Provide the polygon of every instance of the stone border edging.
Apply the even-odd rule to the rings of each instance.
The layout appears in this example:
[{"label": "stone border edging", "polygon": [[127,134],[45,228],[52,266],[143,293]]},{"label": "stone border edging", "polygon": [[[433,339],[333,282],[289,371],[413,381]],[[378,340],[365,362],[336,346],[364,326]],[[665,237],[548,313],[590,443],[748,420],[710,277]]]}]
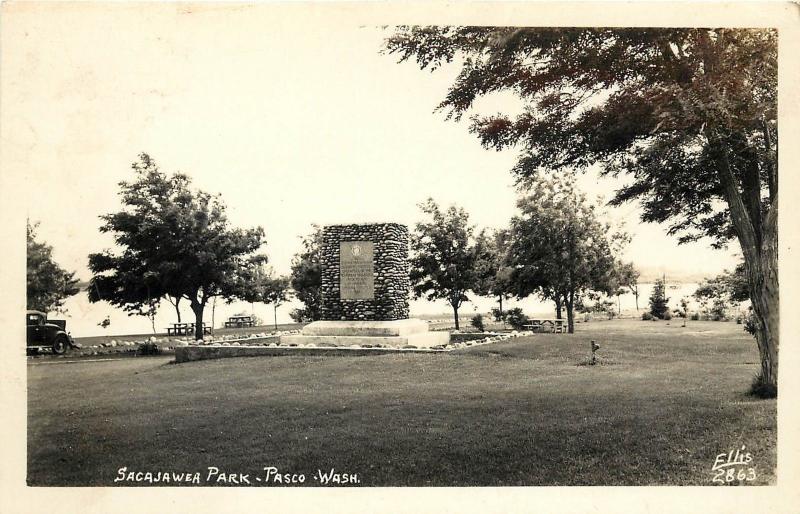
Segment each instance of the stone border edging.
[{"label": "stone border edging", "polygon": [[356,356],[383,355],[397,353],[422,353],[443,354],[468,347],[485,345],[503,341],[514,338],[534,334],[530,332],[512,332],[507,334],[487,334],[487,338],[470,341],[451,343],[440,348],[410,348],[376,347],[294,346],[279,346],[272,343],[237,345],[232,345],[241,341],[252,343],[254,338],[226,341],[224,345],[219,343],[207,344],[190,344],[175,347],[175,363],[180,363],[203,360],[234,357],[303,355],[304,356]]}]

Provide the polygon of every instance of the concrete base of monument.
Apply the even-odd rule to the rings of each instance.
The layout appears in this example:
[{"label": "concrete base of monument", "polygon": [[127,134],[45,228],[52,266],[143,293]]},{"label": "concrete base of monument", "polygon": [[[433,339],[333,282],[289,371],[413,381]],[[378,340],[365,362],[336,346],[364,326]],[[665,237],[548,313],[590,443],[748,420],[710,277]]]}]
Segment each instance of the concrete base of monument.
[{"label": "concrete base of monument", "polygon": [[301,335],[289,335],[281,337],[281,344],[326,345],[343,346],[377,345],[392,347],[401,347],[409,345],[419,348],[427,348],[449,344],[449,332],[429,332],[427,323],[418,319],[405,319],[389,321],[317,321],[305,326],[302,331]]}]

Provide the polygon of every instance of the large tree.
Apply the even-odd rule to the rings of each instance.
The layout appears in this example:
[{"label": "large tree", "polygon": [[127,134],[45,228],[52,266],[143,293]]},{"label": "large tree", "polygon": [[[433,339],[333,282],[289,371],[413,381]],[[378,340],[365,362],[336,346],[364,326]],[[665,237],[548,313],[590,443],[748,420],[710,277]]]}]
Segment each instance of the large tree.
[{"label": "large tree", "polygon": [[506,260],[513,270],[511,280],[517,296],[522,298],[535,293],[566,309],[568,333],[574,333],[574,309],[583,296],[590,292],[614,294],[616,284],[616,261],[612,252],[612,242],[619,239],[607,224],[600,222],[596,207],[575,186],[573,181],[553,177],[533,179],[527,184],[525,193],[518,201],[519,214],[512,218],[510,226],[510,246]]},{"label": "large tree", "polygon": [[503,319],[503,301],[511,297],[513,288],[511,281],[513,269],[505,263],[510,241],[509,230],[501,229],[491,232],[483,231],[478,235],[476,243],[476,262],[475,266],[477,279],[473,289],[476,294],[496,297],[498,301],[498,310],[500,319]]},{"label": "large tree", "polygon": [[322,283],[321,272],[321,261],[322,229],[317,225],[313,225],[313,231],[302,239],[302,250],[294,256],[291,265],[290,283],[295,296],[299,300],[304,304],[304,308],[293,310],[290,315],[296,322],[315,321],[321,319],[322,313],[322,302],[321,287]]},{"label": "large tree", "polygon": [[452,206],[444,211],[430,198],[419,206],[428,219],[416,223],[415,229],[410,238],[411,255],[410,262],[410,278],[414,293],[417,298],[424,296],[429,300],[445,299],[453,310],[456,331],[460,328],[458,311],[464,301],[468,301],[467,293],[475,287],[478,281],[477,265],[479,249],[474,236],[474,227],[469,224],[469,217],[465,209]]},{"label": "large tree", "polygon": [[634,296],[637,313],[639,309],[639,295],[638,282],[640,275],[640,271],[636,269],[634,263],[630,262],[617,262],[616,277],[618,287],[623,291],[626,287]]},{"label": "large tree", "polygon": [[666,290],[664,278],[658,278],[654,283],[649,299],[649,313],[654,317],[660,319],[664,319],[669,312],[669,308],[668,303],[670,298],[666,296]]},{"label": "large tree", "polygon": [[263,228],[243,229],[230,227],[221,198],[199,190],[193,190],[188,176],[178,173],[167,176],[147,154],[141,154],[139,162],[132,165],[136,179],[119,183],[123,210],[102,216],[101,232],[113,234],[119,253],[108,250],[89,255],[89,266],[93,274],[89,290],[89,299],[93,302],[104,300],[122,308],[131,314],[147,314],[159,299],[166,296],[187,299],[195,316],[195,339],[203,339],[203,312],[210,299],[218,297],[228,300],[247,297],[256,271],[268,259],[257,251],[265,244]]},{"label": "large tree", "polygon": [[52,246],[36,240],[36,230],[38,223],[32,225],[28,222],[27,231],[27,308],[47,312],[62,310],[65,299],[79,292],[78,281],[74,272],[68,272],[56,263],[52,256]]},{"label": "large tree", "polygon": [[668,232],[687,242],[708,236],[717,247],[736,237],[742,249],[755,318],[755,333],[762,363],[755,390],[777,395],[779,332],[778,252],[777,93],[777,31],[772,29],[678,28],[536,28],[490,27],[401,27],[386,41],[386,49],[403,60],[414,59],[421,68],[436,68],[459,58],[462,69],[440,107],[457,119],[470,110],[477,97],[500,91],[514,92],[524,103],[520,114],[473,115],[470,129],[486,147],[498,149],[516,146],[521,153],[512,173],[521,178],[599,164],[603,174],[628,176],[628,183],[619,189],[613,203],[640,200],[644,221],[669,223]]},{"label": "large tree", "polygon": [[277,318],[277,308],[290,299],[290,285],[291,281],[289,277],[285,276],[280,276],[276,277],[271,277],[264,292],[262,303],[271,304],[273,307],[273,318],[275,331],[278,329]]},{"label": "large tree", "polygon": [[274,271],[265,264],[256,268],[250,288],[244,299],[250,302],[260,302],[266,304],[272,304],[273,308],[274,327],[277,331],[277,308],[289,299],[290,278],[285,276],[275,276]]}]

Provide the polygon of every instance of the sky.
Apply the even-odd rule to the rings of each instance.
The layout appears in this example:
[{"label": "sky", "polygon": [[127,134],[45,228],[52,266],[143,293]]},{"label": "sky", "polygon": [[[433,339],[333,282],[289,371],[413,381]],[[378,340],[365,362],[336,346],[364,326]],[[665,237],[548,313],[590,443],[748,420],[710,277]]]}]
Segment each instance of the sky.
[{"label": "sky", "polygon": [[[5,44],[14,43],[14,52],[5,51],[4,71],[15,78],[4,82],[3,103],[7,148],[4,162],[24,183],[26,216],[39,223],[39,238],[52,245],[57,262],[88,280],[87,255],[112,246],[111,236],[99,234],[100,215],[118,210],[118,182],[132,178],[130,167],[141,151],[151,154],[163,171],[188,173],[196,187],[222,195],[234,226],[263,226],[267,240],[265,250],[278,273],[288,273],[291,259],[313,223],[393,221],[411,225],[421,218],[417,205],[430,196],[445,207],[454,203],[465,208],[478,227],[503,227],[516,210],[511,170],[516,152],[485,150],[468,130],[468,121],[455,122],[434,111],[458,70],[454,65],[432,73],[379,52],[389,31],[350,22],[328,23],[289,14],[270,16],[270,12],[234,6],[196,9],[177,5],[135,10],[130,5],[104,9],[51,8],[48,16],[36,11],[17,13],[15,25],[4,28]],[[639,223],[635,204],[609,210],[611,220],[624,223],[633,240],[624,255],[641,267],[711,274],[736,265],[737,243],[727,251],[711,250],[707,241],[678,247],[676,238],[667,236],[665,226]],[[579,181],[588,193],[608,196],[621,182],[588,173]],[[479,101],[475,112],[492,112],[517,108],[516,98],[500,95]]]}]

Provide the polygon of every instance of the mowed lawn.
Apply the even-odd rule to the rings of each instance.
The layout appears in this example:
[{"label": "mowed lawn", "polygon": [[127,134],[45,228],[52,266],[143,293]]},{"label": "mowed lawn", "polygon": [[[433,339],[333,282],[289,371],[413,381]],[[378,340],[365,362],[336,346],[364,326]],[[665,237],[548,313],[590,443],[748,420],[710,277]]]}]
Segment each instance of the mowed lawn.
[{"label": "mowed lawn", "polygon": [[[321,485],[311,478],[318,469],[356,474],[361,486],[635,485],[673,484],[713,485],[711,468],[718,454],[747,446],[757,478],[748,485],[775,482],[776,446],[776,401],[755,399],[745,394],[759,364],[754,340],[733,323],[695,322],[650,322],[623,320],[579,324],[575,335],[543,334],[441,354],[402,354],[366,357],[299,357],[243,358],[171,364],[168,357],[71,364],[28,365],[28,481],[30,485],[112,486],[121,466],[131,471],[201,472],[203,486],[209,465],[226,472],[262,476],[264,467],[274,466],[282,473],[304,473],[307,485]],[[601,365],[586,366],[590,338],[599,342]]]}]

